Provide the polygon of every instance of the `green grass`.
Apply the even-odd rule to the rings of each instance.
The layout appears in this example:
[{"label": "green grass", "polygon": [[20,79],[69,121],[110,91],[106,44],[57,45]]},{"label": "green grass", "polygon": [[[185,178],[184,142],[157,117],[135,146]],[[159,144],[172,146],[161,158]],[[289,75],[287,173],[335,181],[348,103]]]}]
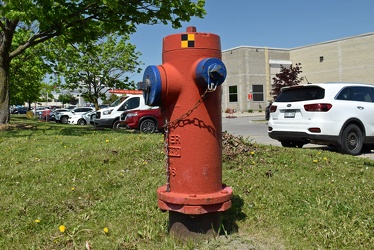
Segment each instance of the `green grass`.
[{"label": "green grass", "polygon": [[[97,130],[87,127],[38,122],[14,115],[10,124],[27,124],[31,125],[0,130],[0,198],[0,249],[85,249],[86,240],[95,249],[248,249],[252,247],[256,249],[374,249],[374,161],[364,158],[338,154],[334,152],[309,149],[291,149],[253,144],[250,152],[223,162],[223,181],[234,189],[233,207],[225,213],[222,228],[223,236],[206,240],[190,241],[182,243],[167,234],[168,214],[160,212],[157,206],[156,189],[166,182],[163,149],[163,136],[159,134],[147,135],[132,133],[127,131]],[[65,233],[58,230],[61,224],[66,227]]]}]

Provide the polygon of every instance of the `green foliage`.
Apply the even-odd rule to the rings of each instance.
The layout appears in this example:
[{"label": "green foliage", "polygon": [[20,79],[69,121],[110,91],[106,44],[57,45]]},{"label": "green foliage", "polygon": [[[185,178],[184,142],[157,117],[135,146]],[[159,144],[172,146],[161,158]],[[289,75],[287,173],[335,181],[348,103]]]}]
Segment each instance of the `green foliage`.
[{"label": "green foliage", "polygon": [[291,65],[289,66],[291,67],[287,68],[282,65],[279,74],[278,72],[274,78],[273,76],[273,82],[271,92],[271,94],[274,100],[278,96],[280,92],[282,87],[288,86],[292,86],[300,84],[303,81],[304,77],[299,77],[299,74],[302,73],[301,67],[301,63],[296,63],[295,66]]},{"label": "green foliage", "polygon": [[[43,79],[46,73],[50,72],[50,70],[44,59],[43,52],[43,45],[41,44],[26,51],[13,59],[10,69],[10,104],[13,105],[18,104],[22,104],[25,102],[31,102],[38,101],[39,96],[42,89],[45,84],[43,86]],[[16,41],[24,39],[26,34],[18,32],[14,39]]]},{"label": "green foliage", "polygon": [[[61,37],[66,44],[86,44],[113,33],[130,34],[136,31],[137,24],[171,23],[174,28],[180,27],[182,21],[189,21],[192,16],[203,17],[205,1],[176,0],[166,1],[153,0],[131,1],[124,2],[119,0],[107,1],[94,1],[88,0],[72,1],[39,0],[31,1],[27,0],[15,1],[4,0],[0,3],[2,42],[0,46],[1,55],[0,62],[0,124],[5,124],[9,122],[10,82],[10,69],[12,60],[24,53],[29,49],[57,37]],[[45,53],[44,60],[53,59],[53,55]],[[33,88],[31,92],[36,92]]]},{"label": "green foliage", "polygon": [[[0,192],[1,196],[0,211],[0,249],[84,249],[86,242],[96,249],[371,249],[374,243],[374,212],[372,204],[374,185],[374,164],[372,160],[316,149],[300,149],[258,145],[247,141],[250,149],[226,160],[223,165],[223,182],[232,187],[234,191],[231,209],[223,214],[222,235],[208,240],[192,240],[182,243],[167,234],[168,213],[161,213],[157,206],[156,189],[166,182],[163,134],[148,135],[132,133],[128,131],[98,130],[88,127],[39,122],[14,116],[8,128],[0,130],[0,146],[2,150],[0,157]],[[58,230],[61,224],[66,227],[65,233]]]},{"label": "green foliage", "polygon": [[64,104],[70,104],[75,105],[79,102],[78,101],[71,93],[68,93],[64,94],[59,94],[58,99],[60,101]]},{"label": "green foliage", "polygon": [[128,42],[128,35],[120,35],[110,34],[102,39],[84,44],[67,45],[61,44],[61,41],[54,41],[55,49],[60,48],[56,54],[59,56],[58,63],[55,68],[55,72],[60,72],[59,77],[63,77],[65,81],[64,89],[79,90],[85,98],[98,107],[98,98],[105,98],[105,94],[110,88],[119,89],[134,89],[134,83],[129,80],[129,74],[140,73],[139,60],[140,53],[135,51],[136,47]]}]

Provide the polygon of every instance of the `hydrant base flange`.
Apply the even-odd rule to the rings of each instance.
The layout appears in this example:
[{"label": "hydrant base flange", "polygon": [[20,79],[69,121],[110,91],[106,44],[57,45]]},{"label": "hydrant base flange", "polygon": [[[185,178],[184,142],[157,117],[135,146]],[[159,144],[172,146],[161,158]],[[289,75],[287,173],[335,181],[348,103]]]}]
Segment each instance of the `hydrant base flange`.
[{"label": "hydrant base flange", "polygon": [[227,210],[230,209],[230,208],[232,204],[231,200],[222,203],[209,205],[184,205],[168,203],[160,200],[158,200],[158,206],[161,210],[166,211],[172,211],[188,215],[198,215],[216,212],[222,212]]},{"label": "hydrant base flange", "polygon": [[165,185],[157,188],[158,201],[158,205],[161,210],[165,210],[174,211],[181,213],[193,215],[203,214],[213,212],[220,212],[228,210],[231,206],[232,191],[231,187],[223,186],[221,191],[215,193],[201,194],[190,194],[171,192],[167,192],[167,186]]}]

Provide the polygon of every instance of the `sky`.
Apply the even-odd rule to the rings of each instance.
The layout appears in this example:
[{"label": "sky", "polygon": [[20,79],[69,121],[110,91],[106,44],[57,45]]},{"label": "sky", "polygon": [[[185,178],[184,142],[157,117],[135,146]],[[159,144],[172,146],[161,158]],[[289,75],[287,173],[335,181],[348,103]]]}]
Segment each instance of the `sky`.
[{"label": "sky", "polygon": [[198,32],[214,33],[221,37],[221,49],[225,50],[240,46],[246,46],[280,48],[288,49],[367,33],[374,32],[374,0],[251,0],[206,0],[205,9],[207,13],[203,19],[193,17],[190,22],[183,23],[181,29],[174,29],[169,25],[139,25],[136,33],[131,36],[130,42],[136,46],[138,51],[142,53],[140,59],[144,65],[142,67],[143,71],[139,74],[135,74],[130,78],[136,82],[142,81],[144,69],[150,65],[162,65],[162,39],[168,35],[186,32],[187,26],[195,26]]}]

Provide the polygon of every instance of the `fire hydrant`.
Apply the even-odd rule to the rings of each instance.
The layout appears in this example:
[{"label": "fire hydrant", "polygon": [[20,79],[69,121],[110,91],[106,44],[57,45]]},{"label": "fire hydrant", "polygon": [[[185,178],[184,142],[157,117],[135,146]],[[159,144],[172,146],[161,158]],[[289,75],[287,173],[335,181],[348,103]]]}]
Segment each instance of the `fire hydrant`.
[{"label": "fire hydrant", "polygon": [[162,65],[156,66],[148,66],[144,73],[142,82],[138,83],[138,89],[142,89],[147,104],[151,106],[160,106],[166,122],[165,129],[165,142],[167,183],[157,189],[158,205],[161,210],[169,211],[169,233],[182,237],[199,234],[213,234],[219,230],[222,218],[222,212],[227,210],[231,207],[232,189],[222,183],[222,140],[221,85],[226,77],[226,68],[221,59],[220,37],[214,34],[196,32],[196,27],[188,27],[185,33],[169,35],[163,39]]}]

